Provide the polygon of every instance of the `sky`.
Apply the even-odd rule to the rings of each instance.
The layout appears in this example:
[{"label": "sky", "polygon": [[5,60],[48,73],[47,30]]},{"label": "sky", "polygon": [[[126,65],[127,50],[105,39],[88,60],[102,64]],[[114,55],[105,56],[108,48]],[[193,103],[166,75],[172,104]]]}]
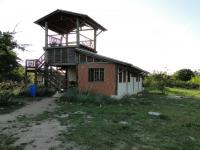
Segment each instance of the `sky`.
[{"label": "sky", "polygon": [[24,52],[16,51],[22,60],[29,59],[37,59],[44,53],[43,49],[44,45],[44,30],[33,22],[57,9],[61,9],[81,13],[87,14],[99,23],[109,30],[102,33],[97,37],[97,50],[99,54],[128,62],[150,72],[157,71],[167,71],[168,73],[172,73],[180,69],[187,68],[194,70],[200,69],[200,18],[200,1],[198,0],[83,0],[13,0],[0,0],[0,31],[16,31],[15,39],[20,43],[25,44],[31,44],[27,49],[28,51]]}]

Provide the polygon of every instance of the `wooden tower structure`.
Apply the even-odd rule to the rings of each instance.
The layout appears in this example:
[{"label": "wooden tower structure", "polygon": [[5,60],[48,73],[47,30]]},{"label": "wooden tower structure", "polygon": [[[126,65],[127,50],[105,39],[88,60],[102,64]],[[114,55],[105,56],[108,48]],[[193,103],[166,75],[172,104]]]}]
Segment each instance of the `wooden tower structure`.
[{"label": "wooden tower structure", "polygon": [[[83,14],[77,13],[61,10],[57,10],[45,16],[34,22],[39,25],[43,28],[45,32],[44,36],[45,40],[44,53],[39,59],[32,59],[26,60],[26,79],[28,72],[34,72],[35,76],[35,84],[38,84],[38,78],[40,78],[40,82],[44,83],[46,87],[47,86],[52,86],[57,89],[66,88],[77,85],[78,78],[77,69],[77,64],[84,59],[88,59],[89,62],[89,57],[83,57],[78,51],[79,48],[84,51],[91,53],[97,53],[96,47],[97,43],[97,37],[102,31],[106,31],[106,28],[105,28],[87,15]],[[93,57],[91,61],[95,61]]]}]

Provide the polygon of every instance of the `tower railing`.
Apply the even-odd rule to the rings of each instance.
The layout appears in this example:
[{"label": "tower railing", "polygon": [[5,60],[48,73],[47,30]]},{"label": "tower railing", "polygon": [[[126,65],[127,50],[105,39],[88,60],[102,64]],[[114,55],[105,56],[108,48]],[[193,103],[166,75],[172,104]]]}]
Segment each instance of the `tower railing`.
[{"label": "tower railing", "polygon": [[[77,46],[77,42],[75,37],[75,33],[73,32],[69,34],[68,33],[68,37],[58,34],[50,35],[48,35],[48,47],[52,47],[67,46]],[[94,49],[94,40],[84,35],[80,34],[80,40],[78,44],[85,46],[91,49]]]}]

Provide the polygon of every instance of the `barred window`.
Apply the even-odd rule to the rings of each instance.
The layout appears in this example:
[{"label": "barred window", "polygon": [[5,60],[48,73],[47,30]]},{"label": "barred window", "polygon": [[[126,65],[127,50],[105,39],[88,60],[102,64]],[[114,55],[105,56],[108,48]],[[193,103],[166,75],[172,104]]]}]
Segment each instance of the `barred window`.
[{"label": "barred window", "polygon": [[140,75],[136,76],[136,82],[140,82],[140,76],[138,76]]},{"label": "barred window", "polygon": [[93,57],[87,56],[87,62],[93,62]]},{"label": "barred window", "polygon": [[100,68],[100,81],[104,81],[104,68]]},{"label": "barred window", "polygon": [[88,71],[88,81],[104,81],[104,68],[89,68]]},{"label": "barred window", "polygon": [[119,83],[123,82],[122,81],[122,69],[119,69]]},{"label": "barred window", "polygon": [[123,71],[123,82],[126,82],[126,71]]},{"label": "barred window", "polygon": [[128,70],[128,82],[130,82],[130,72]]},{"label": "barred window", "polygon": [[80,55],[80,60],[81,64],[82,62],[86,62],[86,56],[81,54]]}]

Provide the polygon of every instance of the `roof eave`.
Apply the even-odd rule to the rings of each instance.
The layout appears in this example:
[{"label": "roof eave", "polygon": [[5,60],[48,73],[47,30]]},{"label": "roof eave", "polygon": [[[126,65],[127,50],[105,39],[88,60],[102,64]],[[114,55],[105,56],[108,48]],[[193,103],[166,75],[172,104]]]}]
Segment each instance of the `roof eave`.
[{"label": "roof eave", "polygon": [[75,15],[83,19],[85,19],[90,20],[88,21],[92,24],[94,24],[94,26],[97,26],[95,27],[103,31],[107,31],[107,29],[105,28],[97,22],[87,15],[73,12],[69,11],[67,11],[58,9],[41,18],[35,21],[34,22],[34,23],[39,25],[42,26],[42,25],[44,26],[42,22],[49,17],[55,14],[60,12],[63,13],[69,14],[71,15]]},{"label": "roof eave", "polygon": [[128,63],[121,61],[111,58],[104,56],[91,52],[84,50],[80,48],[76,48],[77,51],[80,52],[90,55],[92,55],[105,60],[111,62],[122,65],[135,69],[143,73],[149,74],[147,73],[150,73],[140,68],[129,63]]}]

